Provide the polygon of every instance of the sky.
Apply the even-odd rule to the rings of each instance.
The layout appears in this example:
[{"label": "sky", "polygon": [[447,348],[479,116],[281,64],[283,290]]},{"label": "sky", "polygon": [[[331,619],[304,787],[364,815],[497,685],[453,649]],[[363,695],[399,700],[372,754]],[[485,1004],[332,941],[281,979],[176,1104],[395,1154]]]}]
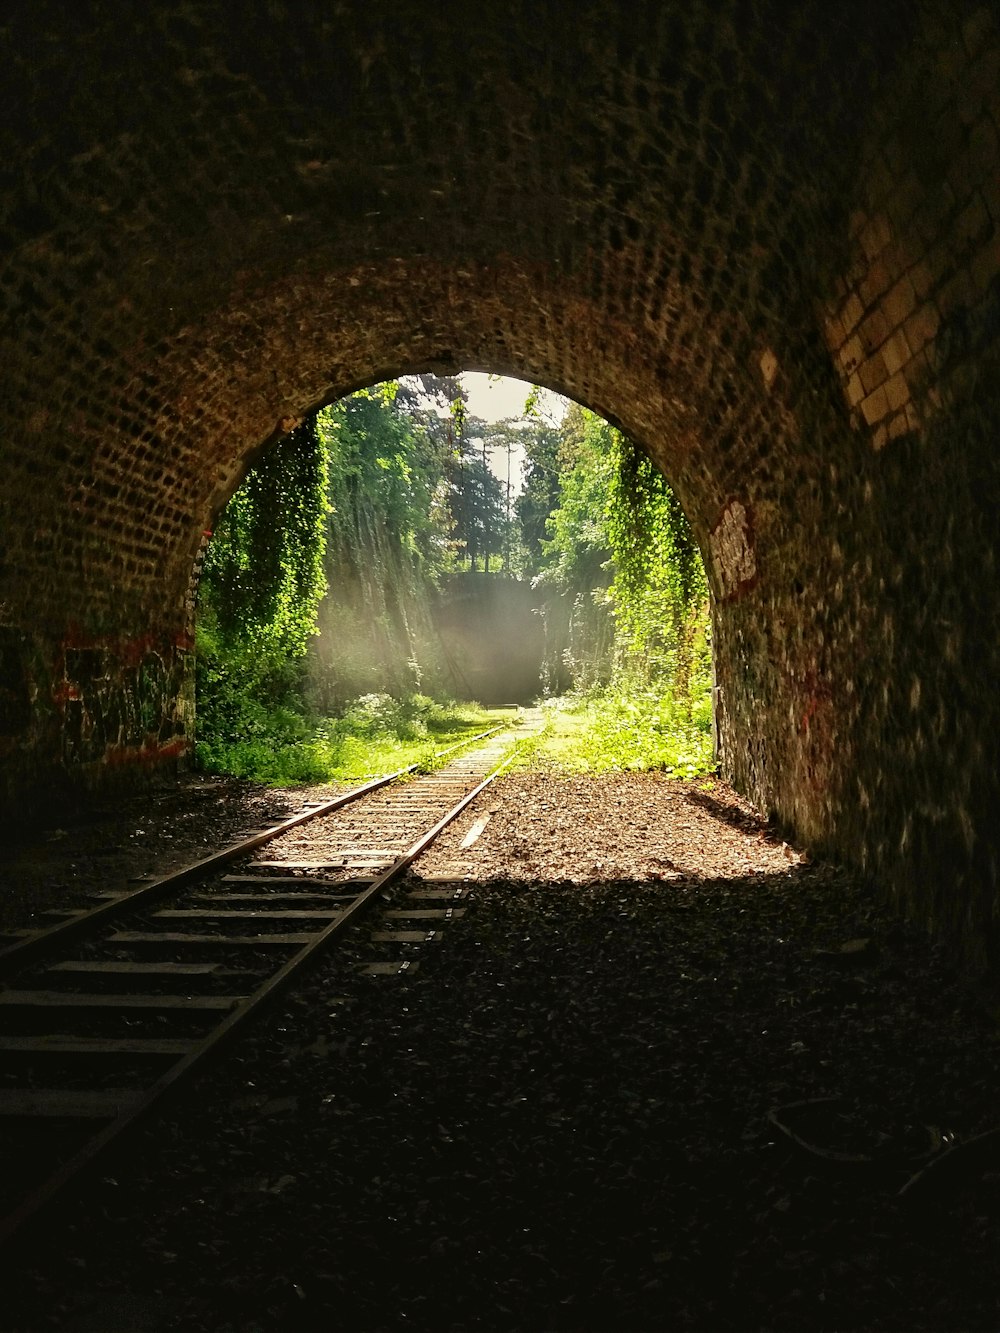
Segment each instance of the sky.
[{"label": "sky", "polygon": [[495,378],[484,373],[466,371],[458,377],[468,396],[469,413],[490,423],[510,417],[521,417],[524,413],[524,407],[531,390],[530,383],[517,379],[506,377]]},{"label": "sky", "polygon": [[[458,377],[468,396],[468,412],[490,423],[507,418],[518,418],[524,415],[525,404],[531,391],[531,383],[509,377],[492,377],[485,373],[467,371],[461,373]],[[561,419],[567,401],[549,390],[541,390],[539,408],[546,415],[554,415],[557,420]],[[523,450],[511,454],[511,483],[515,494],[521,489],[524,460]],[[507,456],[505,451],[496,451],[489,459],[490,468],[500,481],[507,484]]]}]

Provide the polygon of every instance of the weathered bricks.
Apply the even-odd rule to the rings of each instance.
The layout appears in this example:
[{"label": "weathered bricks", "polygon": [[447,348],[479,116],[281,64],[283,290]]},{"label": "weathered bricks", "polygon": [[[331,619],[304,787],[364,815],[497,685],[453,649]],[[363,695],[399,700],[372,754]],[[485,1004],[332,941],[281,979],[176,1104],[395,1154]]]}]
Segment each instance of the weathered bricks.
[{"label": "weathered bricks", "polygon": [[245,8],[174,1],[89,8],[69,25],[57,0],[37,0],[0,26],[5,88],[0,286],[0,802],[72,782],[99,783],[178,761],[191,737],[191,631],[206,535],[255,451],[330,396],[404,370],[482,366],[551,384],[621,422],[659,461],[687,508],[714,580],[719,719],[724,772],[799,835],[869,869],[915,915],[959,937],[982,962],[996,946],[988,895],[996,890],[996,768],[983,738],[997,734],[996,541],[1000,255],[1000,41],[994,7],[971,0],[665,3],[583,0],[572,9],[485,0],[474,26],[461,3],[308,7],[286,0]]}]

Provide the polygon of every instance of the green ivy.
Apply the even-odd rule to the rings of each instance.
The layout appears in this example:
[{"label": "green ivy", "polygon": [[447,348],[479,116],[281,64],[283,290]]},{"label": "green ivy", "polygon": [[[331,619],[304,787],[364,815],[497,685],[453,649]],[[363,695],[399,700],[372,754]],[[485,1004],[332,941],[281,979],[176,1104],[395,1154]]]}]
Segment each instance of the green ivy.
[{"label": "green ivy", "polygon": [[327,453],[313,417],[271,447],[252,468],[221,516],[207,552],[201,580],[201,618],[211,626],[222,648],[250,647],[257,652],[295,657],[302,655],[315,628],[316,610],[326,588],[324,567],[328,478]]},{"label": "green ivy", "polygon": [[[575,405],[566,413],[557,450],[551,446],[529,473],[529,495],[542,495],[551,478],[553,462],[558,462],[558,493],[547,522],[537,581],[552,588],[564,602],[561,663],[575,688],[624,687],[641,690],[650,684],[671,693],[686,718],[710,686],[710,659],[707,583],[700,552],[680,503],[660,472],[630,439],[595,414]],[[550,598],[549,617],[555,623],[556,607]],[[607,616],[613,620],[613,634],[606,632]]]}]

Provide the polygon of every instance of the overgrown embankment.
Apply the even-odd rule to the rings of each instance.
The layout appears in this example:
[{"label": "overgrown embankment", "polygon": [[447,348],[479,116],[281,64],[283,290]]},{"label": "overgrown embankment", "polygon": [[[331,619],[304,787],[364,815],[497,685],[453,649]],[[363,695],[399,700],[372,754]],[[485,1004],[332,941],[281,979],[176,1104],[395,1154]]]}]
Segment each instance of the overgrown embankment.
[{"label": "overgrown embankment", "polygon": [[[205,563],[198,630],[198,758],[207,768],[272,781],[315,781],[354,773],[353,746],[398,767],[389,750],[396,741],[408,756],[422,734],[451,727],[457,698],[501,705],[570,694],[573,707],[552,711],[543,746],[575,768],[651,768],[688,775],[712,766],[708,590],[699,552],[678,502],[648,459],[606,421],[572,403],[559,421],[543,417],[529,400],[524,417],[489,425],[468,415],[460,383],[423,376],[362,391],[321,411],[261,459],[223,514]],[[510,480],[514,455],[526,459],[524,484],[516,498]],[[507,452],[506,492],[490,466],[496,451]]]}]

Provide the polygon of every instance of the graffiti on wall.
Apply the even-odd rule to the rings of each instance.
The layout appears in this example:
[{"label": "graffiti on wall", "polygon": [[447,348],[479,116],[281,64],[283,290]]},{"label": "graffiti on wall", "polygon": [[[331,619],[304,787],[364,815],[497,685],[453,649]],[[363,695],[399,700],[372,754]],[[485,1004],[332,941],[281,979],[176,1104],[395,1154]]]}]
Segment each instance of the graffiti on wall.
[{"label": "graffiti on wall", "polygon": [[187,748],[183,720],[178,713],[177,702],[184,670],[184,643],[147,636],[125,642],[87,641],[76,636],[64,642],[52,687],[52,699],[62,718],[63,757],[66,764],[148,762],[178,755]]}]

